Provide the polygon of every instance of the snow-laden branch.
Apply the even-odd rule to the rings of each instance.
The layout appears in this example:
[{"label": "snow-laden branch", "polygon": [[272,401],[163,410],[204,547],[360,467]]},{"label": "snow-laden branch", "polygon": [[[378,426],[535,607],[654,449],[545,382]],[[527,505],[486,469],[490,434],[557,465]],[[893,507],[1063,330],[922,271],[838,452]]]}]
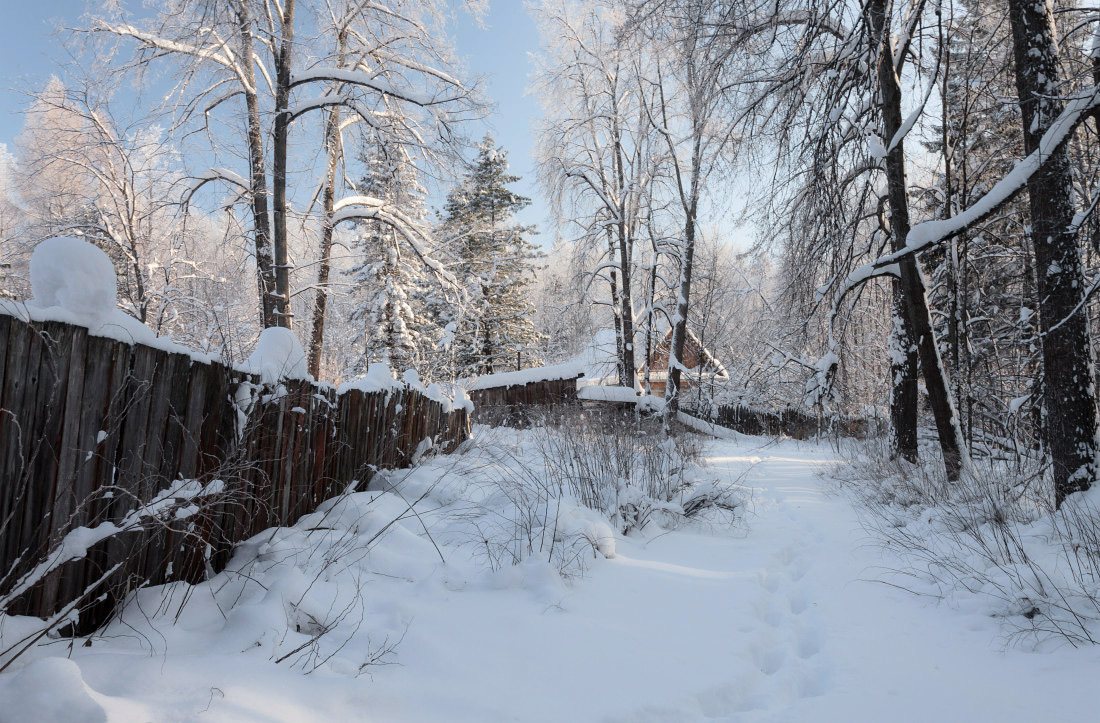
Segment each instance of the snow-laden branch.
[{"label": "snow-laden branch", "polygon": [[149,47],[169,53],[175,53],[213,62],[233,72],[247,92],[255,93],[256,89],[247,81],[247,77],[236,58],[231,55],[226,47],[221,51],[206,47],[202,47],[163,37],[144,31],[126,23],[114,24],[98,21],[93,27],[93,31],[106,32],[119,36],[132,38]]},{"label": "snow-laden branch", "polygon": [[342,222],[355,220],[378,221],[393,229],[400,234],[424,265],[443,284],[461,292],[462,288],[455,276],[430,254],[429,248],[431,240],[420,225],[404,214],[399,208],[376,197],[358,195],[343,198],[334,204],[330,224],[334,227]]},{"label": "snow-laden branch", "polygon": [[1072,98],[1063,111],[1041,138],[1037,149],[1021,161],[986,193],[968,208],[950,218],[925,221],[914,225],[908,234],[906,247],[876,259],[854,270],[847,278],[837,297],[843,297],[849,290],[882,273],[888,267],[895,265],[902,259],[931,248],[984,220],[1023,189],[1031,178],[1086,118],[1089,113],[1100,106],[1100,85],[1090,91]]},{"label": "snow-laden branch", "polygon": [[222,494],[226,489],[223,480],[213,480],[205,485],[194,479],[176,481],[173,485],[157,494],[153,499],[134,510],[118,521],[107,521],[91,528],[81,526],[69,531],[41,562],[21,578],[6,595],[0,598],[0,611],[5,610],[14,601],[49,574],[65,563],[85,557],[92,546],[104,540],[122,533],[143,529],[151,523],[184,519],[200,511],[194,500]]},{"label": "snow-laden branch", "polygon": [[293,74],[291,81],[291,87],[317,82],[330,83],[342,83],[372,90],[386,96],[395,98],[418,106],[425,107],[451,102],[459,98],[453,97],[435,97],[419,93],[409,89],[401,89],[368,73],[356,70],[331,67],[319,67]]},{"label": "snow-laden branch", "polygon": [[[360,121],[375,129],[382,129],[383,127],[376,116],[382,115],[365,107],[353,98],[344,94],[324,95],[304,100],[292,107],[287,109],[288,119],[290,123],[308,112],[325,108],[338,107],[346,108],[353,113],[354,117],[346,120],[341,126],[341,130],[348,125]],[[418,137],[417,141],[423,144],[423,140]]]}]

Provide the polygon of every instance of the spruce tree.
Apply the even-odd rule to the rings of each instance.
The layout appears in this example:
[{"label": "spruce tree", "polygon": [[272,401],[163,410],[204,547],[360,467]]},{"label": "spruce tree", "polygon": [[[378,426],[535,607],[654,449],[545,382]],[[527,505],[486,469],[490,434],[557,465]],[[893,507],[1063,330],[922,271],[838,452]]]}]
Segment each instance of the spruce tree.
[{"label": "spruce tree", "polygon": [[[359,226],[355,244],[362,260],[350,270],[360,301],[351,318],[364,321],[362,372],[370,362],[385,362],[398,371],[416,366],[421,356],[421,345],[430,334],[431,321],[425,312],[421,296],[425,282],[422,264],[404,249],[395,229],[380,221],[362,221]],[[426,216],[426,192],[419,182],[416,169],[405,148],[397,144],[375,143],[366,149],[361,156],[367,170],[360,184],[360,192],[398,207],[405,216],[415,222],[423,222]]]},{"label": "spruce tree", "polygon": [[507,187],[520,179],[508,172],[507,154],[489,134],[481,142],[472,168],[461,184],[448,195],[444,211],[443,229],[453,242],[457,275],[467,286],[469,307],[457,322],[455,341],[455,361],[459,374],[489,373],[516,367],[517,350],[528,348],[538,338],[533,322],[534,307],[529,303],[529,291],[534,278],[534,261],[540,255],[530,239],[535,227],[518,224],[513,216],[531,202]]}]

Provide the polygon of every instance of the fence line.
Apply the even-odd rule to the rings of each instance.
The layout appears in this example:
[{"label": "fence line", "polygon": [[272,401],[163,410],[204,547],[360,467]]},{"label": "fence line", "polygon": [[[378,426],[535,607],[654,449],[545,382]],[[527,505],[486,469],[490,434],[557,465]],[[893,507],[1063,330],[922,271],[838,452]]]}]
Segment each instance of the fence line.
[{"label": "fence line", "polygon": [[[226,566],[233,545],[273,525],[290,525],[324,500],[344,491],[353,480],[366,482],[376,469],[407,466],[427,437],[435,447],[448,452],[469,437],[469,416],[406,386],[390,392],[338,391],[327,385],[287,380],[275,387],[261,385],[257,376],[216,363],[195,362],[190,356],[90,335],[85,328],[59,322],[30,322],[0,314],[0,598],[72,530],[120,520],[179,479],[224,480],[224,493],[195,514],[112,537],[92,546],[87,554],[58,568],[8,606],[7,613],[47,617],[82,597],[93,601],[81,607],[79,629],[90,631],[107,620],[118,601],[136,586],[180,580],[195,583]],[[88,587],[116,565],[118,569],[93,592]]]},{"label": "fence line", "polygon": [[578,404],[577,384],[582,374],[578,374],[570,378],[542,380],[520,384],[472,389],[467,392],[474,405],[474,422],[497,425],[503,424],[524,426],[530,422],[529,415],[533,408],[547,408],[563,404]]},{"label": "fence line", "polygon": [[701,410],[690,410],[691,414],[716,424],[745,434],[757,436],[787,436],[795,439],[804,440],[826,431],[848,437],[865,438],[869,432],[870,423],[867,419],[848,417],[832,419],[823,419],[800,409],[788,408],[772,411],[740,405],[720,405],[708,412]]}]

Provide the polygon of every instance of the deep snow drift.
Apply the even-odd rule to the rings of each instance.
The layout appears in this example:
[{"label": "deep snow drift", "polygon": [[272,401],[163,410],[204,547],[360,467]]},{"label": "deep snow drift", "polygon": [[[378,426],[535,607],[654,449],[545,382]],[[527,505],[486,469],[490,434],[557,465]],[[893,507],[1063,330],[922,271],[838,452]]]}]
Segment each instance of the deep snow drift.
[{"label": "deep snow drift", "polygon": [[[456,456],[434,459],[410,475],[391,474],[386,492],[362,492],[326,505],[291,529],[270,530],[241,547],[229,571],[188,592],[179,586],[142,591],[125,616],[86,647],[53,640],[0,678],[0,720],[558,721],[821,721],[1088,720],[1094,716],[1093,681],[1100,654],[1094,647],[1035,653],[1006,650],[999,621],[978,611],[954,609],[877,582],[881,566],[891,567],[862,531],[848,498],[817,477],[816,469],[836,462],[828,447],[741,437],[708,443],[710,470],[756,487],[746,525],[621,536],[584,549],[583,574],[565,582],[541,556],[492,571],[481,545],[509,508],[493,475],[528,452],[529,433],[479,431],[481,446]],[[609,534],[605,522],[577,510],[574,530],[598,537]],[[4,641],[18,634],[22,620],[5,620]]]}]

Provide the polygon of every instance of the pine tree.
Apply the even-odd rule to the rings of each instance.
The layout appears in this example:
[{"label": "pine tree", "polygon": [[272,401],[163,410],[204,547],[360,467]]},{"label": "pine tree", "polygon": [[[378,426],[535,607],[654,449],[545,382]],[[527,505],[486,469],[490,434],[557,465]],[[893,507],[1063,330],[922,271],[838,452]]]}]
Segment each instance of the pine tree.
[{"label": "pine tree", "polygon": [[[380,221],[360,222],[355,244],[362,260],[350,270],[360,302],[352,315],[352,319],[365,321],[363,356],[359,371],[364,371],[371,362],[385,362],[398,371],[415,366],[421,357],[421,346],[425,336],[430,336],[431,321],[425,311],[420,292],[426,283],[421,262],[405,252],[395,229]],[[360,184],[362,194],[396,205],[411,221],[424,223],[426,215],[426,192],[419,182],[416,168],[404,146],[375,142],[361,156],[367,170]]]},{"label": "pine tree", "polygon": [[535,227],[515,223],[514,215],[530,204],[529,200],[506,187],[520,179],[508,172],[507,153],[487,134],[481,143],[472,169],[461,184],[449,194],[444,211],[443,231],[453,240],[458,276],[468,284],[469,309],[457,320],[455,358],[459,374],[490,373],[514,366],[517,353],[538,340],[533,321],[534,308],[529,302],[529,288],[535,279],[533,262],[540,255],[529,239]]}]

